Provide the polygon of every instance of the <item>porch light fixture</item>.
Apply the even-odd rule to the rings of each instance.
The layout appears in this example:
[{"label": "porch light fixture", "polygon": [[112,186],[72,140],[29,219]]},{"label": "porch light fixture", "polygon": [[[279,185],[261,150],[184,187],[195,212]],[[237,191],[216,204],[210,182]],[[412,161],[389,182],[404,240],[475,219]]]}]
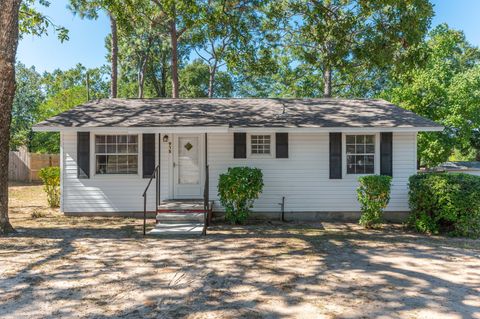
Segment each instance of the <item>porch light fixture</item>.
[{"label": "porch light fixture", "polygon": [[168,142],[169,138],[168,135],[164,135],[163,138],[163,142],[166,142],[164,143]]}]

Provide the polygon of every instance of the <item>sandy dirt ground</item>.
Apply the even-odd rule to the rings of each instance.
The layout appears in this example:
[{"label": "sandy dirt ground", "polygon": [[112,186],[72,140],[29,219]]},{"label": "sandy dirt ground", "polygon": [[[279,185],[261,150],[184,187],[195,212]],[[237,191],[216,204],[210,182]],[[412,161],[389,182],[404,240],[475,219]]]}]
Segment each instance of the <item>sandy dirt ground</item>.
[{"label": "sandy dirt ground", "polygon": [[480,241],[423,236],[405,231],[399,226],[386,226],[383,230],[367,231],[354,224],[296,224],[268,223],[238,227],[214,225],[205,238],[142,238],[140,219],[67,217],[48,207],[40,186],[16,185],[10,187],[11,219],[19,234],[0,239],[0,318],[7,318],[480,318]]}]

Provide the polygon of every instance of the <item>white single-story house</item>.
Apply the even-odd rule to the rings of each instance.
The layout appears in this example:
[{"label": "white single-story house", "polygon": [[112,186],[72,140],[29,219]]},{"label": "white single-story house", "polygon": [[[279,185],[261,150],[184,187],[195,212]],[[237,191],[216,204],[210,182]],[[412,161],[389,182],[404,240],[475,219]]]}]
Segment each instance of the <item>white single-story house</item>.
[{"label": "white single-story house", "polygon": [[218,177],[230,167],[247,166],[261,168],[264,178],[264,191],[253,207],[253,212],[278,214],[284,198],[284,211],[291,218],[297,216],[302,218],[343,217],[360,213],[356,190],[359,176],[366,174],[384,174],[393,176],[391,199],[386,211],[391,215],[408,212],[408,178],[417,172],[417,133],[421,131],[439,131],[443,129],[440,125],[383,100],[363,99],[227,99],[105,99],[89,102],[37,124],[34,130],[61,132],[61,211],[67,214],[89,215],[128,214],[144,211],[143,193],[152,174],[158,169],[159,199],[155,198],[155,186],[147,190],[147,211],[157,212],[157,203],[169,200],[203,199],[205,194],[214,202],[214,211],[221,211],[217,196]]}]

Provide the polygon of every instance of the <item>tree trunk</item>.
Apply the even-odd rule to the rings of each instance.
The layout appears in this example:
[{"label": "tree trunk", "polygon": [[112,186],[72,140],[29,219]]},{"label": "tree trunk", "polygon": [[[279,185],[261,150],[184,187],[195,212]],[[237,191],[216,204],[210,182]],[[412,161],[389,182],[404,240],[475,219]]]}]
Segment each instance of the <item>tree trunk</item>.
[{"label": "tree trunk", "polygon": [[86,101],[89,102],[90,100],[90,84],[89,73],[87,69],[86,74],[86,93],[87,93],[86,97]]},{"label": "tree trunk", "polygon": [[163,57],[161,57],[162,61],[160,63],[160,74],[158,75],[155,68],[158,67],[150,63],[147,68],[148,70],[148,75],[151,81],[156,93],[156,97],[160,97],[165,98],[166,96],[166,84],[167,78],[168,66],[165,62]]},{"label": "tree trunk", "polygon": [[217,68],[217,64],[215,61],[214,65],[209,68],[209,83],[208,94],[208,98],[213,98],[214,94],[214,89],[216,72]]},{"label": "tree trunk", "polygon": [[171,47],[172,45],[171,52],[171,61],[172,83],[172,98],[179,98],[179,91],[178,68],[178,40],[177,36],[176,23],[175,19],[172,19],[170,25]]},{"label": "tree trunk", "polygon": [[145,53],[139,67],[138,76],[138,98],[144,98],[144,87],[146,68],[148,60],[148,53]]},{"label": "tree trunk", "polygon": [[167,54],[164,54],[163,58],[162,56],[162,62],[161,79],[161,83],[160,96],[163,97],[167,97],[166,89],[168,68],[168,59]]},{"label": "tree trunk", "polygon": [[21,0],[0,0],[0,99],[0,135],[2,138],[0,140],[0,234],[6,234],[15,231],[9,222],[8,209],[8,173],[9,151],[10,129],[12,107],[16,88],[15,79],[15,59],[18,42],[19,31],[18,26],[18,16]]},{"label": "tree trunk", "polygon": [[154,97],[162,97],[161,94],[161,84],[160,84],[155,71],[155,67],[150,64],[148,66],[148,73],[147,71],[148,77],[149,77],[155,91],[156,96]]},{"label": "tree trunk", "polygon": [[327,98],[330,98],[332,95],[332,71],[330,67],[325,67],[323,73],[324,92],[323,96]]},{"label": "tree trunk", "polygon": [[110,11],[109,13],[111,32],[111,94],[110,92],[111,98],[116,98],[117,96],[118,69],[118,46],[117,27],[117,23],[115,18]]},{"label": "tree trunk", "polygon": [[144,73],[143,68],[144,67],[140,66],[137,77],[138,85],[138,95],[137,97],[141,99],[142,98],[144,97]]}]

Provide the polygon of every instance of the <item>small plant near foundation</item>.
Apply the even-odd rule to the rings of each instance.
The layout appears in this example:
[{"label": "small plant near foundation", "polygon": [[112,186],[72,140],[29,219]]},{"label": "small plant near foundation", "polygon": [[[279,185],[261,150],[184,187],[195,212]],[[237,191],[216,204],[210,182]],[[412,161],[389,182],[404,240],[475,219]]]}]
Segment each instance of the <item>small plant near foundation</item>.
[{"label": "small plant near foundation", "polygon": [[228,169],[227,173],[219,175],[218,194],[221,203],[225,209],[226,214],[225,216],[226,220],[233,224],[240,224],[245,222],[250,214],[250,210],[253,206],[254,201],[259,197],[263,190],[263,174],[261,170],[257,168],[243,167],[234,167]]},{"label": "small plant near foundation", "polygon": [[44,212],[36,210],[35,210],[31,213],[31,217],[34,219],[46,217],[46,214]]},{"label": "small plant near foundation", "polygon": [[60,167],[47,167],[40,170],[39,176],[42,181],[44,185],[44,190],[47,195],[47,200],[50,207],[59,207],[60,203]]},{"label": "small plant near foundation", "polygon": [[359,223],[366,228],[374,228],[379,226],[383,221],[383,212],[390,200],[391,178],[390,176],[378,175],[369,175],[367,176],[363,176],[359,178],[360,185],[357,189],[357,193],[362,213]]}]

